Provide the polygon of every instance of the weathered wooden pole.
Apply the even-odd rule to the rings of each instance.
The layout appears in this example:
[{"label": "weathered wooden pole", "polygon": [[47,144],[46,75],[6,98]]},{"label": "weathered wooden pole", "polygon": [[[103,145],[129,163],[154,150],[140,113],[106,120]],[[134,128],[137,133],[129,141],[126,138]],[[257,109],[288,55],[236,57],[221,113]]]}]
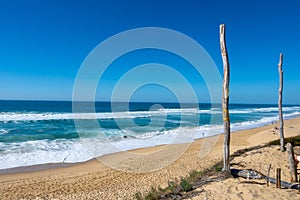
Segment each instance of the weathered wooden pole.
[{"label": "weathered wooden pole", "polygon": [[282,100],[283,82],[283,72],[282,67],[283,59],[283,55],[284,54],[280,53],[280,57],[278,66],[279,76],[279,87],[278,96],[279,94],[278,103],[279,116],[279,120],[280,128],[279,126],[280,141],[280,145],[281,151],[285,151],[284,140],[284,126],[282,110]]},{"label": "weathered wooden pole", "polygon": [[290,168],[291,178],[291,182],[297,182],[297,169],[295,164],[294,155],[294,151],[292,146],[291,143],[288,143],[287,146],[288,159]]},{"label": "weathered wooden pole", "polygon": [[276,171],[276,188],[281,188],[281,168],[277,168]]},{"label": "weathered wooden pole", "polygon": [[223,92],[222,101],[223,115],[224,135],[224,146],[223,167],[223,171],[229,173],[230,175],[230,165],[229,161],[230,153],[230,119],[228,106],[229,102],[229,92],[230,72],[230,68],[228,59],[228,55],[226,46],[225,33],[225,25],[221,23],[220,28],[220,45],[223,64],[224,77],[223,78]]},{"label": "weathered wooden pole", "polygon": [[270,175],[271,163],[268,168],[268,175],[266,179],[267,183],[267,186],[269,186],[269,179]]}]

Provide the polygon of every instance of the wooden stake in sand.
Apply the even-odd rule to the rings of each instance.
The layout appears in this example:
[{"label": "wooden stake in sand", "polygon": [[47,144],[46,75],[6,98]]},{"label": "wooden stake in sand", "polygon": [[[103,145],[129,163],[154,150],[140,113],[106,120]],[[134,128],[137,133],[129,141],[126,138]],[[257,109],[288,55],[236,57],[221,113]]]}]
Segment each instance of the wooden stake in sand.
[{"label": "wooden stake in sand", "polygon": [[278,94],[279,96],[278,101],[279,119],[280,126],[279,129],[280,139],[280,143],[281,151],[285,151],[284,142],[284,129],[283,131],[284,126],[282,110],[282,100],[283,82],[283,71],[282,69],[283,55],[284,54],[280,53],[280,57],[278,66],[279,76],[279,89]]},{"label": "wooden stake in sand", "polygon": [[235,177],[241,177],[249,179],[264,179],[270,183],[275,184],[277,188],[282,188],[295,189],[300,190],[300,184],[296,183],[290,183],[285,181],[281,181],[281,170],[279,167],[276,171],[276,177],[278,178],[274,178],[267,176],[266,176],[254,170],[243,170],[231,168],[231,175],[233,175]]},{"label": "wooden stake in sand", "polygon": [[230,151],[230,120],[228,107],[229,99],[229,88],[230,74],[230,70],[227,51],[226,45],[225,34],[225,25],[221,23],[220,28],[220,42],[221,52],[223,63],[224,76],[223,81],[223,95],[222,102],[223,114],[224,134],[224,152],[223,163],[224,163],[223,167],[223,171],[228,173],[229,175],[230,173],[230,165],[229,161]]},{"label": "wooden stake in sand", "polygon": [[294,151],[292,146],[291,143],[288,143],[287,146],[287,150],[289,163],[291,176],[291,182],[297,182],[297,171],[294,158]]},{"label": "wooden stake in sand", "polygon": [[270,175],[271,163],[268,168],[268,175],[266,179],[267,181],[267,186],[269,186],[269,179]]},{"label": "wooden stake in sand", "polygon": [[276,171],[276,188],[281,188],[281,168],[277,168]]}]

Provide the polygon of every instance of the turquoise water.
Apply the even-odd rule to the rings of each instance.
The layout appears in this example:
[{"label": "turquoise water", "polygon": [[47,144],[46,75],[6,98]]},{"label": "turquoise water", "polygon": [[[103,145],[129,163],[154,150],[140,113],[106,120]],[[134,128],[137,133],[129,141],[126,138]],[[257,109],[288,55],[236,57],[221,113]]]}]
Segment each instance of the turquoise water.
[{"label": "turquoise water", "polygon": [[[190,133],[194,139],[223,133],[222,132],[222,114],[220,105],[200,104],[199,105],[170,103],[114,103],[113,110],[110,102],[97,102],[95,105],[96,114],[84,112],[85,104],[82,103],[83,112],[77,113],[72,113],[72,102],[46,101],[0,101],[0,160],[1,164],[0,169],[48,163],[69,162],[79,162],[91,159],[95,156],[86,148],[82,141],[87,140],[95,141],[93,142],[100,146],[102,141],[109,141],[117,147],[119,151],[162,144],[169,144],[174,136],[184,133]],[[266,105],[232,104],[230,107],[231,125],[233,131],[252,128],[261,126],[275,122],[278,118],[278,110],[276,105]],[[283,106],[284,118],[290,118],[295,117],[300,115],[300,106],[295,105]],[[88,124],[93,120],[97,120],[99,127],[80,127],[81,132],[80,138],[74,122],[79,122],[83,124]],[[111,152],[106,151],[104,147],[99,156]]]}]

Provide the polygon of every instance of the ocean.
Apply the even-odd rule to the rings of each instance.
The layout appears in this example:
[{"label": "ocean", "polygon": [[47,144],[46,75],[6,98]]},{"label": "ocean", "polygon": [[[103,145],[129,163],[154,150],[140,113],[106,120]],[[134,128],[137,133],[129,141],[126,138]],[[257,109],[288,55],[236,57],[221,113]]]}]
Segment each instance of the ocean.
[{"label": "ocean", "polygon": [[[183,133],[189,133],[193,140],[199,138],[222,134],[223,130],[221,105],[201,104],[197,105],[189,104],[167,103],[114,103],[112,107],[110,102],[95,102],[95,114],[82,112],[78,113],[72,113],[72,102],[62,101],[11,101],[1,100],[0,105],[0,169],[7,169],[16,167],[55,163],[73,163],[86,161],[98,156],[114,152],[172,143],[177,136]],[[278,120],[278,110],[277,105],[237,104],[230,104],[231,127],[232,131],[254,128],[273,123]],[[283,107],[284,119],[300,116],[300,105],[287,105]],[[112,151],[104,146],[101,151],[97,151],[97,155],[88,148],[84,141],[100,146],[108,141],[117,148]],[[84,126],[78,127],[78,122],[82,124],[90,124],[94,119],[100,126]],[[82,103],[83,108],[87,105]]]}]

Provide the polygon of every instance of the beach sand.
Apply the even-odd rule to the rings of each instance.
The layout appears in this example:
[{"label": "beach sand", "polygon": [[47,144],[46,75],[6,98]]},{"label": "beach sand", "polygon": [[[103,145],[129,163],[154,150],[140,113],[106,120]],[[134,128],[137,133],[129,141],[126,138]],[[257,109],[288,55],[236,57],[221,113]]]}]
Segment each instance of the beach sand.
[{"label": "beach sand", "polygon": [[[200,139],[192,143],[184,153],[170,165],[163,167],[171,159],[176,159],[176,156],[188,146],[184,145],[172,145],[141,149],[109,155],[102,157],[102,161],[118,168],[119,170],[114,169],[106,166],[97,160],[93,160],[83,163],[62,167],[32,172],[21,172],[13,174],[4,174],[0,175],[0,199],[133,199],[136,192],[145,192],[153,186],[167,186],[167,182],[181,176],[186,176],[191,170],[202,170],[214,164],[222,159],[223,145],[223,137],[219,136],[216,143],[211,151],[204,157],[199,153],[204,140]],[[203,186],[196,190],[203,191],[196,197],[192,199],[288,199],[300,199],[300,194],[298,190],[276,189],[274,185],[267,187],[264,181],[256,181],[239,178],[230,178],[224,181],[211,183]],[[280,152],[278,146],[260,148],[246,153],[233,159],[231,167],[243,169],[251,168],[266,174],[269,164],[272,164],[270,176],[275,178],[275,171],[278,166],[282,169],[282,180],[290,181],[290,176],[288,168],[287,156],[286,152]],[[279,124],[272,124],[263,127],[235,132],[232,134],[231,147],[231,154],[238,150],[264,144],[268,142],[279,138],[277,131],[273,128]],[[285,137],[300,135],[300,118],[285,120]],[[160,167],[164,168],[149,172],[145,171]],[[132,158],[123,160],[127,155],[132,155]],[[206,141],[214,141],[214,137]]]}]

